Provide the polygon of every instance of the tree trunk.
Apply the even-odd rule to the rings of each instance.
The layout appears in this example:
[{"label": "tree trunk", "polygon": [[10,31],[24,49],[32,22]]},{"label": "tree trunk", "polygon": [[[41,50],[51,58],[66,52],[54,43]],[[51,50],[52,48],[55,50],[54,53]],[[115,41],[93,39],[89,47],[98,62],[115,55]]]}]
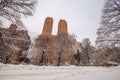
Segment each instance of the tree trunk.
[{"label": "tree trunk", "polygon": [[61,56],[61,52],[59,52],[58,62],[57,66],[60,66]]},{"label": "tree trunk", "polygon": [[90,58],[88,52],[87,53],[88,64],[90,67]]},{"label": "tree trunk", "polygon": [[2,45],[3,44],[2,33],[0,31],[0,45]]},{"label": "tree trunk", "polygon": [[41,57],[41,60],[40,62],[43,66],[44,58],[44,53],[45,55],[44,50]]},{"label": "tree trunk", "polygon": [[90,66],[90,59],[89,55],[88,51],[89,53],[88,48],[85,49],[86,56],[87,54],[88,66]]}]

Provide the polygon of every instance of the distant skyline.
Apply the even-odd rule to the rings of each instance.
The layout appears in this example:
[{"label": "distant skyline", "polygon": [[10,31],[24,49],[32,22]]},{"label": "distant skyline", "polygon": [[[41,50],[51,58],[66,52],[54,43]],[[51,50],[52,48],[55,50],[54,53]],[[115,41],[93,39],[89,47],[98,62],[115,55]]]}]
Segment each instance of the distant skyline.
[{"label": "distant skyline", "polygon": [[37,3],[36,10],[34,16],[22,19],[25,25],[30,31],[35,32],[39,34],[41,34],[43,27],[45,18],[48,17],[52,17],[54,21],[53,24],[53,35],[57,34],[58,23],[60,19],[63,19],[67,21],[68,27],[68,31],[71,35],[72,33],[75,34],[77,37],[77,41],[82,41],[82,39],[87,38],[89,38],[91,40],[92,44],[94,44],[96,37],[96,33],[97,29],[100,25],[99,26],[100,18],[102,13],[102,9],[104,5],[104,0],[38,0],[38,5]]}]

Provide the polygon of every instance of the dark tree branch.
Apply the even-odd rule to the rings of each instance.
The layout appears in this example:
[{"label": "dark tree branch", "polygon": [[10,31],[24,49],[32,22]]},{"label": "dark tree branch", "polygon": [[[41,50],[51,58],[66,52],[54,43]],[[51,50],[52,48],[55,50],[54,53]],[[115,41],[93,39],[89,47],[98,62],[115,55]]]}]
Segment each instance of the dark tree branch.
[{"label": "dark tree branch", "polygon": [[[35,9],[35,8],[37,1],[38,0],[1,0],[0,5],[0,13],[3,13],[1,14],[0,15],[0,17],[2,17],[9,21],[13,23],[15,23],[20,27],[24,27],[24,24],[23,24],[21,19],[22,15],[27,16],[32,16]],[[2,23],[4,21],[1,20],[0,22]]]}]

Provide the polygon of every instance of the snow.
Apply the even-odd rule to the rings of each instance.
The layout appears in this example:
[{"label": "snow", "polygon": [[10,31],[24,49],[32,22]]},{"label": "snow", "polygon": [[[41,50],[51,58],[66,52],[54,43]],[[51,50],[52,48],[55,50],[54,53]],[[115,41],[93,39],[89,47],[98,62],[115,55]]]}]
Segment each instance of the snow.
[{"label": "snow", "polygon": [[4,64],[0,63],[0,80],[120,80],[120,66],[114,67],[85,67],[79,66],[81,67],[71,66],[59,66],[61,67],[53,66],[43,66],[27,65],[21,65],[23,64],[18,65]]}]

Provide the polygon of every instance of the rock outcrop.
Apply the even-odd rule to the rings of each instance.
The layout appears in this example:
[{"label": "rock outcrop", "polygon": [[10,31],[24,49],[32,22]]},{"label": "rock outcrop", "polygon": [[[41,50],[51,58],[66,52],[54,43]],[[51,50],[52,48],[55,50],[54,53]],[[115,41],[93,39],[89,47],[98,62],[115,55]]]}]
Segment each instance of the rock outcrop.
[{"label": "rock outcrop", "polygon": [[[10,60],[12,60],[8,62],[13,63],[14,63],[14,64],[19,62],[14,60],[18,60],[20,56],[20,54],[21,54],[26,51],[27,53],[27,49],[28,50],[31,43],[31,41],[27,31],[25,30],[18,30],[16,25],[15,24],[11,24],[9,28],[1,28],[0,26],[0,57],[4,58],[4,56],[7,56],[8,58],[8,55]],[[11,57],[13,58],[10,58]]]},{"label": "rock outcrop", "polygon": [[18,48],[22,50],[27,50],[29,48],[31,41],[27,31],[25,30],[17,30],[17,26],[14,24],[12,24],[12,26],[11,24],[9,28],[0,28],[0,32],[2,33],[2,37],[4,44],[11,46],[12,48],[16,48],[17,49]]},{"label": "rock outcrop", "polygon": [[17,27],[15,24],[11,24],[8,30],[10,31],[8,32],[12,35],[16,35],[15,34]]}]

